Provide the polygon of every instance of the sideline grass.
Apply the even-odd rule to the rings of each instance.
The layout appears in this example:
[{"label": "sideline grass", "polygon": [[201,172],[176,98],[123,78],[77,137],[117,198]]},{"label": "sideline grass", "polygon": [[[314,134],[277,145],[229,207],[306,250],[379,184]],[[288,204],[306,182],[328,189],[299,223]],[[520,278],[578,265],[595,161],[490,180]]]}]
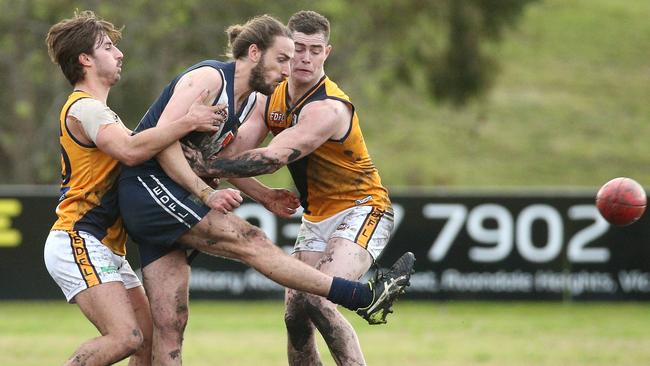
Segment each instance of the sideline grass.
[{"label": "sideline grass", "polygon": [[[350,312],[345,313],[358,331],[369,365],[484,365],[489,366],[554,365],[650,365],[650,321],[647,304],[583,303],[566,304],[556,303],[540,303],[404,302],[397,305],[397,310],[387,326],[370,327]],[[222,302],[194,301],[191,305],[191,318],[186,334],[184,353],[184,365],[286,365],[282,302]],[[0,366],[59,365],[81,341],[97,335],[95,331],[81,316],[76,307],[59,302],[0,302]],[[323,342],[319,340],[325,365],[334,365]]]}]

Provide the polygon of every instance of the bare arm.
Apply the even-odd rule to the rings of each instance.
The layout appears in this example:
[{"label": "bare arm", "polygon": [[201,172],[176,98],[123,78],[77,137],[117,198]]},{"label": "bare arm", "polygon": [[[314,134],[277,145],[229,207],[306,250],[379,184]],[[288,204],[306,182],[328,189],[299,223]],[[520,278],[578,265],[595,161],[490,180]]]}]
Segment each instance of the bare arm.
[{"label": "bare arm", "polygon": [[[224,158],[234,156],[244,151],[255,148],[261,144],[268,132],[265,122],[265,108],[267,96],[258,93],[255,107],[248,118],[239,129],[237,136],[234,141],[218,154],[218,157]],[[230,178],[228,180],[231,184],[256,201],[263,204],[266,200],[271,199],[271,189],[254,178]],[[202,166],[197,166],[199,175],[203,176],[207,173],[201,170]],[[189,159],[191,165],[195,168],[191,159]]]},{"label": "bare arm", "polygon": [[[234,140],[216,155],[220,158],[226,158],[234,156],[242,152],[258,147],[269,132],[264,121],[264,111],[266,100],[266,96],[259,94],[254,109],[246,121],[239,127],[238,132]],[[189,142],[185,142],[181,146],[186,158],[196,174],[202,178],[219,177],[209,175],[206,171],[206,160],[203,159],[207,155],[200,147],[194,146]]]},{"label": "bare arm", "polygon": [[216,131],[222,120],[216,112],[224,106],[216,106],[204,105],[208,96],[208,92],[204,90],[194,92],[194,99],[188,112],[180,115],[171,122],[163,126],[159,125],[134,135],[120,123],[113,123],[101,125],[97,133],[96,144],[99,149],[126,165],[133,166],[141,163],[151,158],[156,154],[186,134],[192,131]]},{"label": "bare arm", "polygon": [[229,182],[253,199],[264,206],[269,211],[283,218],[288,218],[295,213],[300,205],[298,197],[292,192],[286,189],[276,188],[271,188],[263,184],[254,178],[230,178]]},{"label": "bare arm", "polygon": [[[254,178],[230,178],[229,182],[254,200],[260,203],[271,212],[281,217],[288,218],[295,213],[300,204],[298,197],[290,191],[285,189],[271,189]],[[256,106],[249,117],[239,129],[238,134],[234,142],[227,146],[218,156],[223,157],[232,156],[249,149],[257,147],[268,133],[264,118],[266,100],[266,96],[260,94],[257,98]],[[201,176],[205,176],[205,172],[201,170],[204,167],[202,157],[205,155],[194,149],[187,148],[184,144],[183,149],[187,152],[191,164]],[[197,157],[201,157],[201,164],[197,166],[191,158],[194,153]]]},{"label": "bare arm", "polygon": [[342,135],[342,131],[346,131],[349,126],[352,111],[344,104],[333,100],[326,100],[311,103],[303,109],[300,115],[300,119],[297,124],[274,137],[267,147],[245,151],[230,157],[221,157],[205,162],[205,169],[206,175],[224,177],[247,177],[273,173],[282,167],[307,155],[331,138]]},{"label": "bare arm", "polygon": [[[268,129],[265,123],[265,108],[267,97],[262,94],[258,94],[255,106],[248,118],[239,128],[237,135],[233,142],[220,151],[218,156],[223,158],[233,156],[244,151],[258,147],[268,133]],[[230,178],[229,182],[257,202],[262,203],[271,196],[271,189],[254,178]],[[205,163],[203,159],[204,154],[200,151],[198,147],[192,147],[182,143],[182,148],[188,161],[197,175],[201,176],[204,180],[212,178],[205,171]],[[218,178],[214,178],[218,182]]]},{"label": "bare arm", "polygon": [[255,201],[260,203],[264,200],[264,196],[270,188],[254,178],[231,178],[227,181]]},{"label": "bare arm", "polygon": [[[158,125],[165,125],[187,111],[191,103],[191,98],[198,90],[209,89],[212,101],[222,85],[221,77],[218,71],[209,67],[204,67],[192,71],[185,75],[177,84],[174,91],[159,120]],[[213,199],[215,191],[199,177],[193,171],[183,154],[180,144],[177,140],[167,148],[157,155],[157,159],[163,169],[170,178],[194,195],[200,198],[204,203],[212,208],[225,208]],[[225,196],[227,202],[226,209],[231,209],[238,206],[242,199],[238,192],[233,190],[220,190]]]}]

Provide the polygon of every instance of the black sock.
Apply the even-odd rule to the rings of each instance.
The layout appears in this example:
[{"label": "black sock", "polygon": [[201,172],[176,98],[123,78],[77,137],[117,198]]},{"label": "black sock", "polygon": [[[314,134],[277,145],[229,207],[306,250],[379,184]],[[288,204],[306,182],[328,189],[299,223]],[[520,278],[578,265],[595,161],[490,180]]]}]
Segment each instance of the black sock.
[{"label": "black sock", "polygon": [[327,299],[333,302],[333,303],[341,305],[351,310],[356,310],[360,308],[366,307],[373,301],[373,294],[368,284],[348,280],[338,277],[333,277],[333,279]]}]

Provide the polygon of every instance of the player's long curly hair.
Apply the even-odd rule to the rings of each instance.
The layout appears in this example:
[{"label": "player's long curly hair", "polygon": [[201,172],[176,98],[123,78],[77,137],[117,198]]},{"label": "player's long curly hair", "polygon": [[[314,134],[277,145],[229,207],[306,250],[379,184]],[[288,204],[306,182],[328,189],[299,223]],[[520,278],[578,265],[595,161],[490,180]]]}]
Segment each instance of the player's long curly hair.
[{"label": "player's long curly hair", "polygon": [[121,38],[121,29],[117,29],[113,24],[98,17],[91,11],[87,10],[75,13],[73,18],[63,20],[50,28],[46,37],[46,42],[49,56],[54,63],[59,65],[67,80],[73,85],[84,79],[84,71],[83,67],[78,60],[80,54],[84,53],[93,56],[96,43],[103,35],[107,35],[115,45]]},{"label": "player's long curly hair", "polygon": [[233,25],[227,28],[226,32],[229,39],[229,48],[226,56],[235,59],[239,59],[248,55],[248,50],[251,44],[255,44],[263,52],[272,47],[276,36],[282,36],[291,38],[291,33],[287,27],[279,21],[273,17],[268,15],[263,15],[252,18],[243,25]]}]

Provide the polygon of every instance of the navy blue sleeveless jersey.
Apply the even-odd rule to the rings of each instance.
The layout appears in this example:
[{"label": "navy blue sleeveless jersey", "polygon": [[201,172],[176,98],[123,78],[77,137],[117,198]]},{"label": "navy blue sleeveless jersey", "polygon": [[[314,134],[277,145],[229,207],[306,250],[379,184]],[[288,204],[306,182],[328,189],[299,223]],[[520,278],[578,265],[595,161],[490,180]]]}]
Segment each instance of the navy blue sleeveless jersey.
[{"label": "navy blue sleeveless jersey", "polygon": [[[126,228],[129,234],[139,246],[140,260],[143,267],[179,247],[178,238],[195,226],[211,209],[170,178],[153,158],[142,164],[132,167],[122,166],[118,190],[120,211]],[[255,92],[251,94],[241,107],[239,113],[235,113],[234,83],[235,63],[224,63],[212,60],[207,60],[192,66],[173,79],[164,89],[158,98],[144,116],[136,128],[136,133],[155,126],[171,97],[178,81],[186,73],[201,67],[212,67],[220,72],[222,79],[222,88],[217,95],[215,103],[228,104],[228,118],[219,131],[214,133],[190,133],[181,140],[190,141],[199,146],[204,154],[212,155],[217,153],[234,139],[238,129],[253,108],[255,101]]]},{"label": "navy blue sleeveless jersey", "polygon": [[[157,99],[150,107],[137,126],[134,133],[137,133],[157,125],[158,120],[172,96],[175,87],[179,80],[187,73],[201,67],[213,67],[220,72],[222,79],[222,86],[213,105],[220,104],[228,104],[228,118],[221,126],[220,130],[213,133],[193,132],[183,138],[181,142],[190,142],[200,148],[207,158],[217,153],[226,146],[233,141],[239,127],[248,116],[254,106],[256,98],[256,93],[251,93],[247,100],[238,113],[234,113],[236,109],[234,93],[235,62],[226,63],[214,60],[205,60],[190,67],[174,78],[163,90]],[[123,167],[122,177],[126,177],[146,173],[160,173],[162,169],[154,158],[142,164],[134,167]]]}]

